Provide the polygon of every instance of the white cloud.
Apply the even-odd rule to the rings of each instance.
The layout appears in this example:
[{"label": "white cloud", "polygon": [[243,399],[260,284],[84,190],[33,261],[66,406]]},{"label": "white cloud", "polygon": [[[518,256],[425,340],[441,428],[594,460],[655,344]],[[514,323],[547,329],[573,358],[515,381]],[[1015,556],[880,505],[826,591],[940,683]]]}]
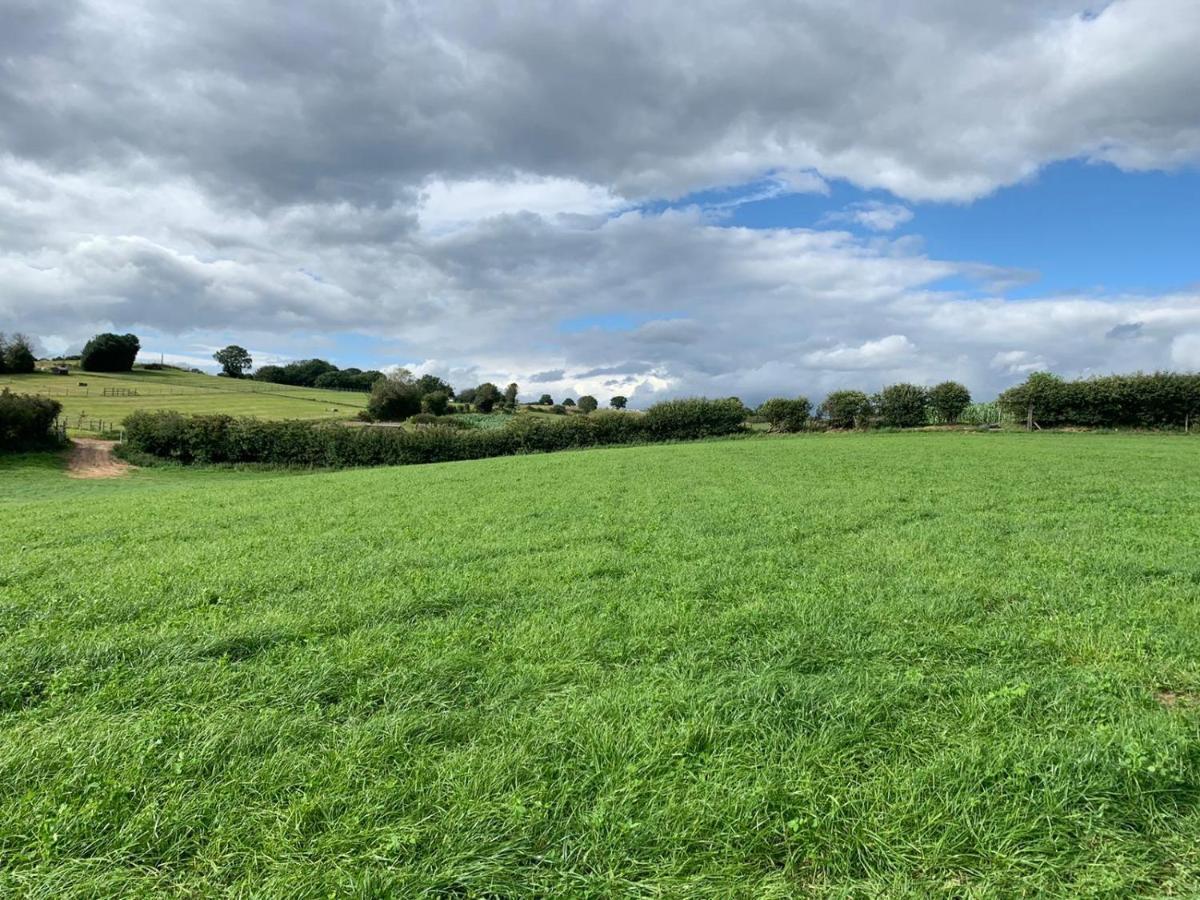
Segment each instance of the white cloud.
[{"label": "white cloud", "polygon": [[914,213],[905,205],[876,201],[865,201],[852,204],[840,211],[828,214],[823,219],[824,224],[843,222],[856,224],[873,231],[882,232],[889,232],[913,219]]}]

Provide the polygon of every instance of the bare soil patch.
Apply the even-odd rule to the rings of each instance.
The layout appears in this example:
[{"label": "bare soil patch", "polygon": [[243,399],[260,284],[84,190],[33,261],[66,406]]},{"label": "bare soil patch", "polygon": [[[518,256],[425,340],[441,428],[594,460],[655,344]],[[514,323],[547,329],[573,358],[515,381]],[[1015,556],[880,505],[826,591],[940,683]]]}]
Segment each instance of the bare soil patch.
[{"label": "bare soil patch", "polygon": [[126,474],[132,467],[114,456],[112,452],[115,445],[113,441],[80,438],[73,440],[68,457],[68,476],[75,478],[89,479],[119,477]]}]

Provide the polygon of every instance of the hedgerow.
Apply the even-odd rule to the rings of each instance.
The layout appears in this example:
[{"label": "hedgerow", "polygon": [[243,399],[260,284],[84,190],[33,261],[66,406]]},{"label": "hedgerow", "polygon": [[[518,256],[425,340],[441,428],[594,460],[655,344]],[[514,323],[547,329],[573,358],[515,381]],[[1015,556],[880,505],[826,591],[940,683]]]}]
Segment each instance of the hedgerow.
[{"label": "hedgerow", "polygon": [[0,451],[12,451],[38,448],[56,443],[51,428],[62,408],[58,401],[45,397],[13,393],[6,388],[0,392]]},{"label": "hedgerow", "polygon": [[310,467],[343,467],[441,462],[606,445],[694,439],[737,433],[743,429],[743,411],[726,400],[690,399],[660,403],[643,413],[598,412],[585,416],[514,416],[501,428],[463,430],[438,423],[411,429],[318,425],[297,421],[268,421],[219,415],[185,416],[172,412],[136,412],[125,420],[125,449],[183,463],[261,463]]},{"label": "hedgerow", "polygon": [[1006,390],[998,399],[1002,409],[1015,418],[1024,420],[1032,407],[1033,418],[1041,426],[1131,427],[1157,428],[1178,427],[1193,423],[1200,411],[1200,375],[1164,372],[1104,376],[1068,382],[1052,373],[1033,373],[1023,384]]}]

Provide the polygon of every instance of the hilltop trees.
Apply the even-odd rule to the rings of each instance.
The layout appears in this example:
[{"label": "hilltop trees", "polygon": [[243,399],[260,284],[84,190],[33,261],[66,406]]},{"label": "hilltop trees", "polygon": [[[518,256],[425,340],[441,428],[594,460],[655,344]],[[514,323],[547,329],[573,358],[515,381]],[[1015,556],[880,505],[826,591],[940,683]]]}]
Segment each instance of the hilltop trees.
[{"label": "hilltop trees", "polygon": [[538,405],[545,406],[553,406],[554,402],[551,395],[547,393],[541,395],[538,401]]},{"label": "hilltop trees", "polygon": [[575,407],[576,403],[574,399],[567,397],[569,398],[564,399],[562,405],[565,407]]},{"label": "hilltop trees", "polygon": [[95,336],[87,342],[82,352],[80,365],[83,370],[94,372],[124,372],[131,371],[137,355],[140,350],[140,340],[135,334],[118,335],[111,333],[103,333]]},{"label": "hilltop trees", "polygon": [[620,410],[626,408],[628,400],[624,395],[617,395],[610,398],[609,404],[611,408]]},{"label": "hilltop trees", "polygon": [[242,378],[253,365],[252,357],[246,349],[238,345],[230,345],[213,353],[214,360],[221,365],[223,374],[233,378]]},{"label": "hilltop trees", "polygon": [[598,402],[594,396],[588,395],[582,395],[578,401],[578,409],[584,413],[590,413],[595,411],[598,407]]},{"label": "hilltop trees", "polygon": [[971,403],[971,396],[969,390],[960,383],[952,381],[945,381],[928,390],[928,403],[930,407],[945,424],[956,424],[959,418]]}]

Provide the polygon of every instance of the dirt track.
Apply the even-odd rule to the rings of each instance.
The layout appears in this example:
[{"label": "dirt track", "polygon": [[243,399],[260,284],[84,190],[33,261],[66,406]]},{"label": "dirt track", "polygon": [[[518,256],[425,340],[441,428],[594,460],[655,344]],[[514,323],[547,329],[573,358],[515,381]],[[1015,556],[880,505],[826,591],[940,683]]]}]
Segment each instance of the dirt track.
[{"label": "dirt track", "polygon": [[114,457],[111,452],[116,442],[91,439],[73,439],[68,458],[68,473],[70,477],[88,479],[118,477],[127,473],[131,467],[126,463]]}]

